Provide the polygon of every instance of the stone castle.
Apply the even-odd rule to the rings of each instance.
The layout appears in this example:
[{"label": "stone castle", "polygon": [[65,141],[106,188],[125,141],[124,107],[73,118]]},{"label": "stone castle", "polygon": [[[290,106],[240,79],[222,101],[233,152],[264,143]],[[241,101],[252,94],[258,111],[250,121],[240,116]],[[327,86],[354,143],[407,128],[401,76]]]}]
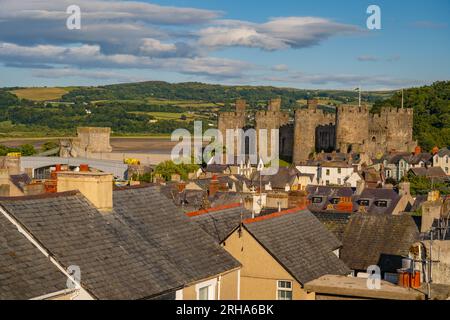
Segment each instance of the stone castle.
[{"label": "stone castle", "polygon": [[[412,152],[417,144],[413,139],[413,109],[405,108],[383,108],[379,114],[371,114],[368,107],[364,106],[342,105],[337,107],[335,113],[326,112],[318,107],[318,100],[309,100],[306,107],[296,110],[293,123],[288,113],[281,110],[281,99],[277,98],[269,102],[267,111],[258,111],[255,115],[255,128],[257,132],[261,129],[280,129],[279,141],[280,157],[295,163],[300,163],[309,159],[312,154],[323,151],[329,152],[338,151],[346,153],[364,153],[373,158],[377,157],[384,153],[393,151],[400,152]],[[246,102],[238,99],[235,112],[224,112],[219,115],[218,127],[224,136],[227,129],[246,129],[248,114],[246,110]]]}]

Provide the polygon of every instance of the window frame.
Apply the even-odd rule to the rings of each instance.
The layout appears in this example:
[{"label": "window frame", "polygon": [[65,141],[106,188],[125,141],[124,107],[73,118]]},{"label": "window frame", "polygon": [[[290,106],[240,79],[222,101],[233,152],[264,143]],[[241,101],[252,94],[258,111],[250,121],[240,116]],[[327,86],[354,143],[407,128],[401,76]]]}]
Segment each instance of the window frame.
[{"label": "window frame", "polygon": [[216,300],[216,293],[217,279],[212,279],[207,281],[206,281],[196,284],[195,288],[196,294],[196,300],[199,301],[200,295],[200,290],[207,288],[208,288],[208,299],[202,301],[207,301]]},{"label": "window frame", "polygon": [[[277,280],[276,287],[276,300],[279,301],[292,301],[293,299],[293,281],[289,280]],[[286,292],[290,293],[290,299],[280,299],[280,292]],[[280,282],[281,283],[289,284],[290,286],[289,288],[280,286]]]}]

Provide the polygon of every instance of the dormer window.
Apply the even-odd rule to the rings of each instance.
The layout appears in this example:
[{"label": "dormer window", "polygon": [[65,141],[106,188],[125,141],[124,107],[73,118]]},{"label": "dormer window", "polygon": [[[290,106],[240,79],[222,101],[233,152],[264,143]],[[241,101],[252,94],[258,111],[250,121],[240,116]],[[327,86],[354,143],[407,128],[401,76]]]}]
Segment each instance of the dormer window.
[{"label": "dormer window", "polygon": [[359,199],[358,204],[361,206],[368,207],[370,204],[370,200],[364,199],[360,200]]},{"label": "dormer window", "polygon": [[386,208],[388,205],[388,201],[386,200],[379,200],[375,201],[375,206],[380,207]]},{"label": "dormer window", "polygon": [[322,203],[322,197],[313,197],[312,201],[314,204],[318,204]]}]

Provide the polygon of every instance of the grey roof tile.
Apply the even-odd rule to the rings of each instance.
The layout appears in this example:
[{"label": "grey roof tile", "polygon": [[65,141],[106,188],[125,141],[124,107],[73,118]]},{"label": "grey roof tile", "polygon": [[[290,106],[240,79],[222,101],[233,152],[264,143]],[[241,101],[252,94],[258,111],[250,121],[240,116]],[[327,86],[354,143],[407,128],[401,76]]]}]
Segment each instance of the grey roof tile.
[{"label": "grey roof tile", "polygon": [[114,211],[109,214],[103,214],[97,211],[86,198],[79,193],[58,194],[54,196],[28,197],[21,199],[2,199],[0,204],[26,226],[32,233],[55,257],[66,268],[71,265],[78,265],[81,269],[81,285],[95,297],[101,299],[146,299],[174,290],[196,281],[239,267],[239,263],[209,237],[203,230],[191,223],[175,205],[162,195],[158,187],[149,187],[113,191]]},{"label": "grey roof tile", "polygon": [[0,300],[20,300],[29,299],[57,292],[66,288],[66,284],[67,278],[23,235],[17,229],[10,221],[0,214]]},{"label": "grey roof tile", "polygon": [[405,215],[396,216],[390,215],[366,214],[355,214],[351,218],[345,230],[343,240],[343,247],[341,251],[341,257],[348,266],[354,270],[365,270],[372,265],[379,265],[383,272],[387,271],[394,272],[401,267],[401,257],[407,255],[412,244],[419,239],[419,232],[415,223],[411,216]]},{"label": "grey roof tile", "polygon": [[348,274],[351,270],[332,252],[341,247],[341,243],[332,233],[328,231],[314,215],[309,210],[299,210],[293,209],[288,211],[280,216],[277,212],[273,217],[267,216],[256,222],[244,222],[245,228],[254,236],[257,241],[271,253],[299,282],[303,284],[327,274],[344,275]]}]

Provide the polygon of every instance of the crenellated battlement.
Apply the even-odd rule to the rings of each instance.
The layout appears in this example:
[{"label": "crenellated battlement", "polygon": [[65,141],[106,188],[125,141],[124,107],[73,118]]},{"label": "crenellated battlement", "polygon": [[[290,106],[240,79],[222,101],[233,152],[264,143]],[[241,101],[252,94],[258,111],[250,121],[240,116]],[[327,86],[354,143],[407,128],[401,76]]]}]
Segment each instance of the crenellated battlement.
[{"label": "crenellated battlement", "polygon": [[341,106],[337,106],[337,110],[338,114],[367,114],[369,113],[369,109],[367,106],[363,106],[345,105],[339,105]]},{"label": "crenellated battlement", "polygon": [[318,116],[327,118],[331,119],[335,119],[335,114],[333,113],[326,112],[314,106],[308,106],[308,108],[297,109],[295,112],[295,117],[297,118],[302,117],[315,116],[319,115]]},{"label": "crenellated battlement", "polygon": [[396,115],[394,114],[403,115],[413,115],[414,111],[412,108],[399,108],[391,107],[389,108],[382,108],[381,111],[381,115]]},{"label": "crenellated battlement", "polygon": [[[256,130],[267,129],[278,129],[283,128],[284,136],[280,136],[280,141],[286,156],[292,155],[293,162],[305,161],[312,153],[324,150],[334,150],[344,152],[366,152],[371,156],[392,150],[409,151],[414,144],[412,133],[413,109],[409,108],[384,108],[377,114],[371,114],[368,105],[340,105],[336,107],[336,113],[331,113],[318,107],[318,100],[308,100],[307,105],[295,111],[294,124],[289,122],[289,113],[281,110],[281,98],[269,100],[266,110],[254,112]],[[224,130],[228,128],[245,128],[247,117],[245,100],[237,100],[235,112],[222,112],[219,116],[219,129]],[[288,124],[294,127],[285,126]]]}]

